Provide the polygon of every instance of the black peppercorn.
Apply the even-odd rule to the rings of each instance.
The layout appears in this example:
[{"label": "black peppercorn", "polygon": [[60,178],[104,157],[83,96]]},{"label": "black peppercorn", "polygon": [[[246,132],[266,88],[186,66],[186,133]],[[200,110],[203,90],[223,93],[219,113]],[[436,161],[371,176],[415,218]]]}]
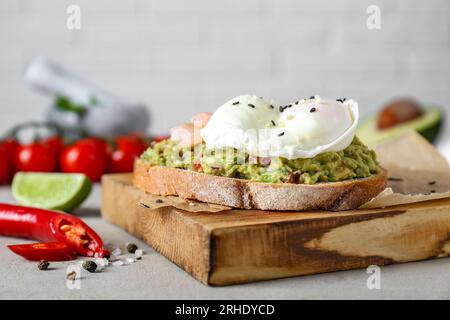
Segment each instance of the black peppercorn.
[{"label": "black peppercorn", "polygon": [[38,269],[41,270],[47,270],[50,264],[47,260],[41,260],[38,265]]},{"label": "black peppercorn", "polygon": [[137,249],[138,249],[137,245],[133,243],[128,243],[130,244],[127,244],[126,248],[128,252],[134,254]]},{"label": "black peppercorn", "polygon": [[87,260],[83,262],[82,267],[86,270],[91,273],[93,273],[95,272],[97,268],[97,264],[93,261]]}]

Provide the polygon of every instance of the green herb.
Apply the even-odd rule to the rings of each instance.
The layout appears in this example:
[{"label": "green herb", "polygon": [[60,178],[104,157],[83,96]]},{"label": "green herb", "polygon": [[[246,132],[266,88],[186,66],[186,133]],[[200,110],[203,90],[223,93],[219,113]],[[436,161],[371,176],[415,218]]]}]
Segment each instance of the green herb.
[{"label": "green herb", "polygon": [[58,98],[57,96],[56,104],[55,102],[56,107],[63,111],[75,113],[79,115],[83,115],[86,111],[86,110],[85,106],[78,104],[74,103],[67,98],[65,97],[59,96]]},{"label": "green herb", "polygon": [[90,105],[92,106],[96,106],[98,105],[98,101],[96,97],[95,96],[91,96],[90,101]]}]

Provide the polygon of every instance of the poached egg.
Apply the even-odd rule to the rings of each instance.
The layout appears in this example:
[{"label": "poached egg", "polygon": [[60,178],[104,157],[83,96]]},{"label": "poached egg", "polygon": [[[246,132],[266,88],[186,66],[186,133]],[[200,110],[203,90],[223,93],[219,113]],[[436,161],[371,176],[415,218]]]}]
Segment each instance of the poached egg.
[{"label": "poached egg", "polygon": [[329,100],[316,96],[298,101],[283,107],[272,100],[267,101],[260,97],[253,95],[242,95],[228,101],[217,109],[207,124],[201,131],[201,135],[208,149],[234,148],[254,156],[267,157],[283,157],[288,159],[311,158],[325,152],[340,152],[350,145],[354,137],[359,118],[358,103],[353,100]]}]

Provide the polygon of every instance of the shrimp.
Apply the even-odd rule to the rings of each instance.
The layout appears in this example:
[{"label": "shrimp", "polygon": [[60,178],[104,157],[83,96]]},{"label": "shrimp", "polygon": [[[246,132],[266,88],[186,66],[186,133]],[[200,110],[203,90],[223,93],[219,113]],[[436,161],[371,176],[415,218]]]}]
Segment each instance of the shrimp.
[{"label": "shrimp", "polygon": [[191,121],[196,127],[204,128],[208,122],[212,114],[209,112],[201,112],[195,114]]},{"label": "shrimp", "polygon": [[170,140],[177,142],[182,147],[189,147],[202,142],[200,134],[199,129],[195,127],[192,123],[185,123],[170,129]]},{"label": "shrimp", "polygon": [[170,130],[170,140],[175,141],[182,147],[191,147],[196,145],[202,143],[202,138],[200,134],[200,130],[205,127],[211,117],[211,113],[205,112],[200,113],[196,113],[192,119],[190,123],[184,123],[175,127]]}]

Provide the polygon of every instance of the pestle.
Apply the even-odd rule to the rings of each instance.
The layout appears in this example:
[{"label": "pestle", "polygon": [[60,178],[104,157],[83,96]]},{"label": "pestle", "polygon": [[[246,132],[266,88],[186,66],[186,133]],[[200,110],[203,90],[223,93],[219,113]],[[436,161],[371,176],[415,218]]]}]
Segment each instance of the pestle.
[{"label": "pestle", "polygon": [[148,127],[150,118],[149,112],[145,106],[111,94],[90,81],[81,77],[59,64],[45,57],[37,57],[28,66],[25,73],[25,80],[32,88],[43,93],[57,97],[64,97],[73,103],[83,106],[84,113],[76,113],[58,108],[55,104],[50,107],[46,115],[47,121],[54,122],[62,127],[72,131],[85,132],[90,135],[108,137],[138,132],[145,133]]}]

